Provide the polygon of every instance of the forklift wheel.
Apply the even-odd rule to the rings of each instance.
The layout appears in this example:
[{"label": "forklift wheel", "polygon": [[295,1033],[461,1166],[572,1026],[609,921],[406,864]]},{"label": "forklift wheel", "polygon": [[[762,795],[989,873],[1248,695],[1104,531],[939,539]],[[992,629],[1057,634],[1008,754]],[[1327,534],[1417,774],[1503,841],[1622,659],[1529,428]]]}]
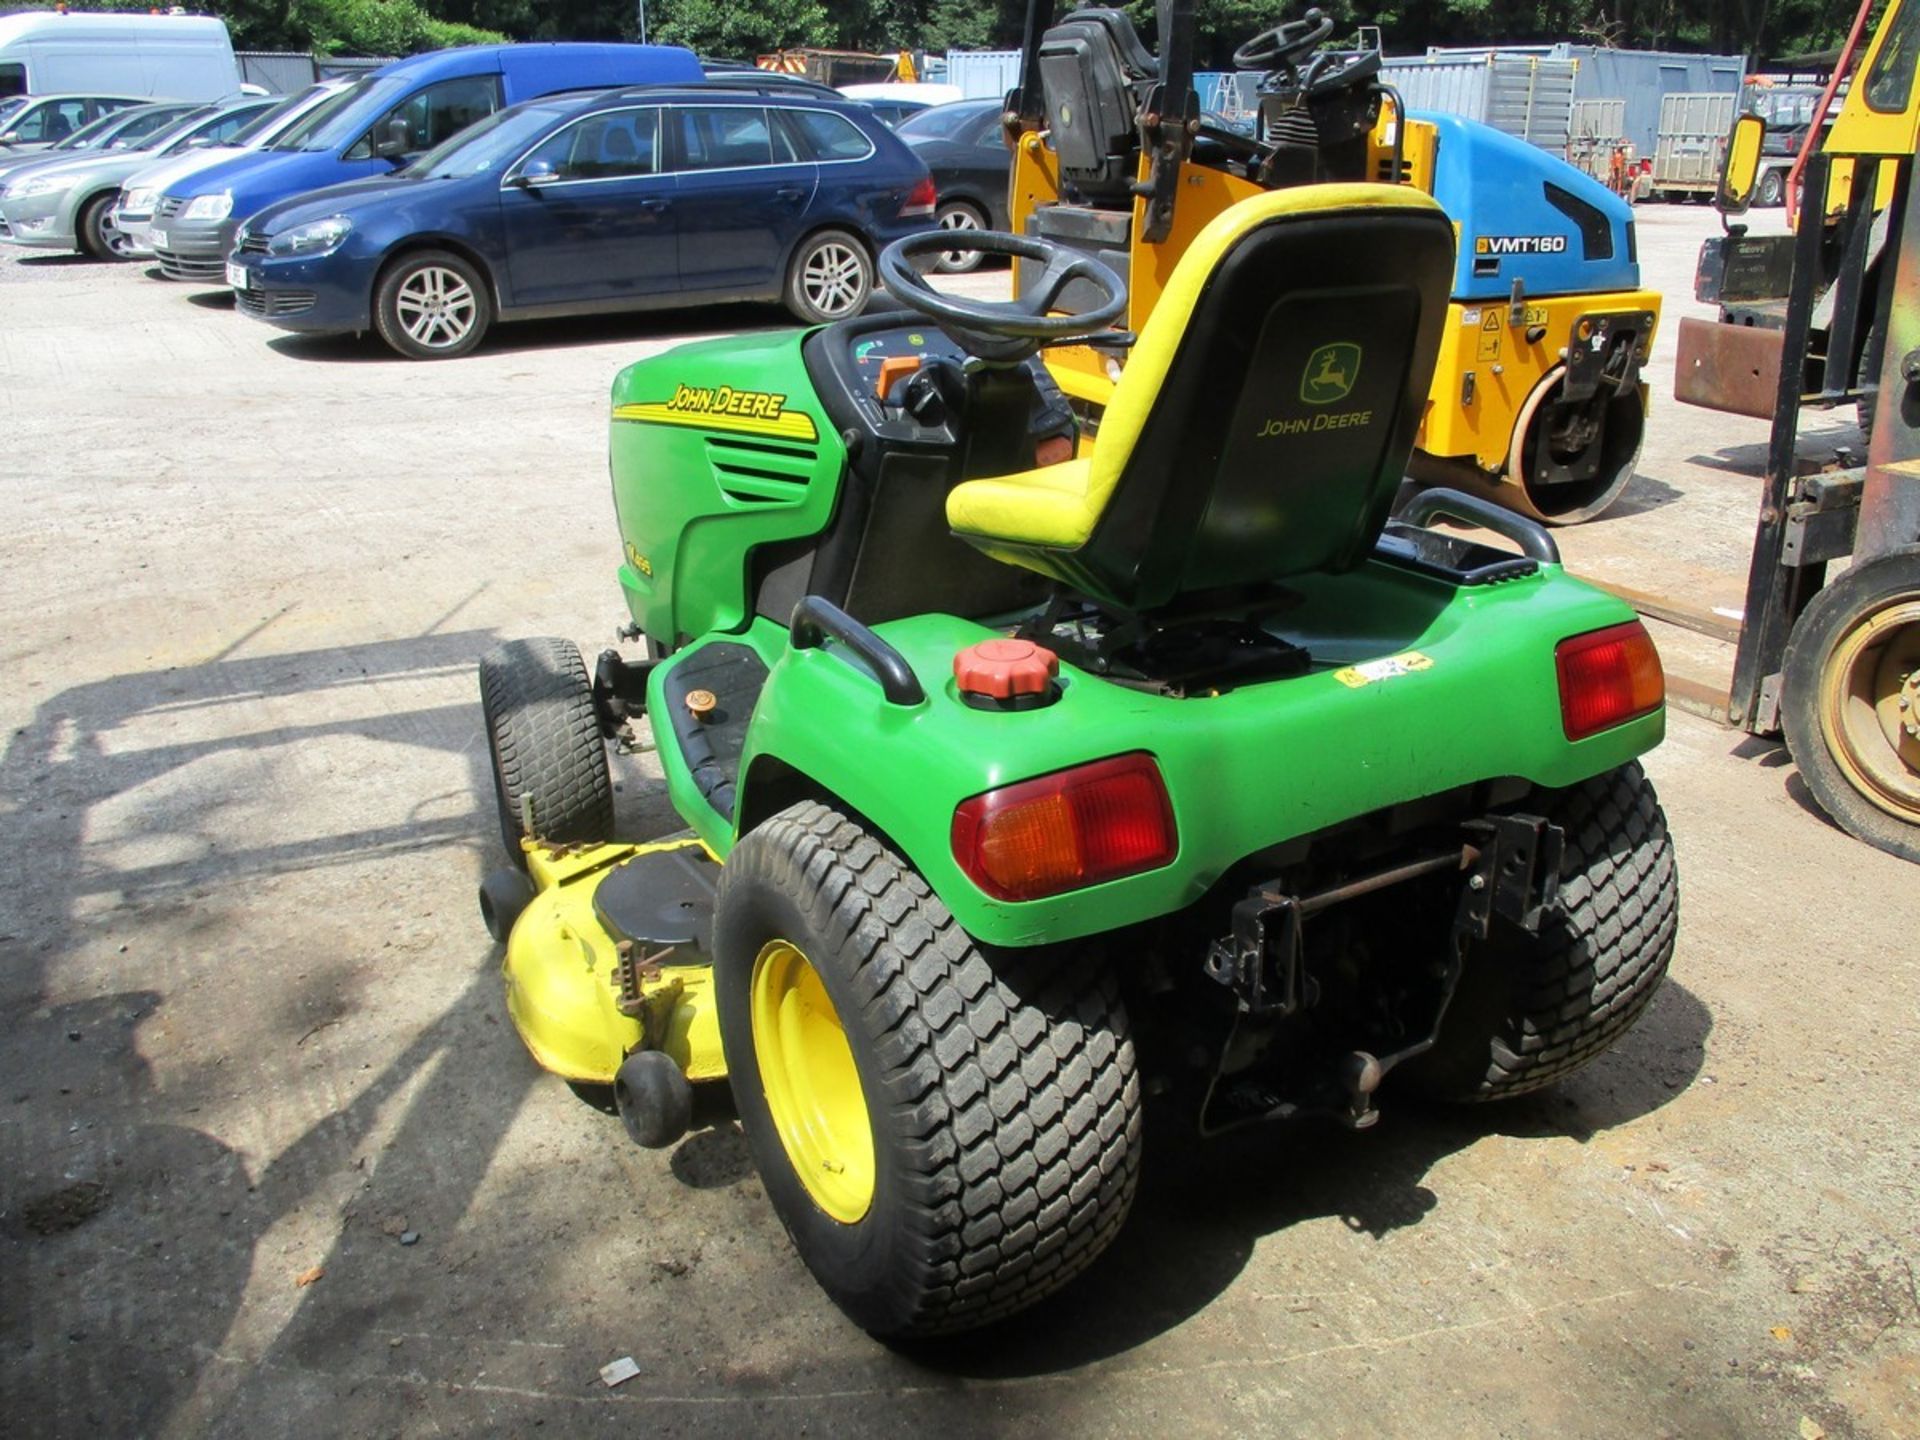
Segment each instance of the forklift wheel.
[{"label": "forklift wheel", "polygon": [[1063,1286],[1102,1252],[1121,1226],[1136,1188],[1140,1135],[1140,1085],[1127,1020],[1111,969],[1085,948],[984,956],[916,873],[876,835],[826,805],[808,801],[785,810],[740,840],[721,874],[713,947],[719,1022],[737,1108],[770,1199],[815,1279],[854,1321],[879,1337],[902,1338],[966,1330],[1022,1309]]},{"label": "forklift wheel", "polygon": [[[501,836],[510,859],[523,869],[526,863],[521,841],[525,833],[557,843],[605,841],[613,837],[613,803],[606,751],[594,707],[591,683],[577,647],[565,639],[535,638],[508,642],[489,651],[479,662],[479,676]],[[531,810],[531,832],[523,825],[527,810]]]},{"label": "forklift wheel", "polygon": [[1678,920],[1678,889],[1671,841],[1653,788],[1636,761],[1528,806],[1564,829],[1566,841],[1557,906],[1550,908],[1533,936],[1499,919],[1489,940],[1468,949],[1460,985],[1434,1050],[1408,1065],[1408,1078],[1434,1099],[1483,1102],[1520,1095],[1557,1081],[1600,1055],[1633,1025],[1657,991],[1672,957]]},{"label": "forklift wheel", "polygon": [[1787,743],[1804,782],[1820,807],[1850,834],[1892,854],[1920,863],[1920,546],[1858,563],[1816,594],[1794,625],[1783,661],[1781,717]]}]

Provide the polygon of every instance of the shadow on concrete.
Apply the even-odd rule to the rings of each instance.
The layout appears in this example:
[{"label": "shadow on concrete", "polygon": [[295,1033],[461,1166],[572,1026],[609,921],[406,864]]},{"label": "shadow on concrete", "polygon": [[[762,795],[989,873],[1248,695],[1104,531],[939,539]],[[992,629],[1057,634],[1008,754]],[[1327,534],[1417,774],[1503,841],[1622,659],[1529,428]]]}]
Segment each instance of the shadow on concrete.
[{"label": "shadow on concrete", "polygon": [[1003,1379],[1065,1372],[1134,1349],[1195,1316],[1235,1282],[1263,1236],[1327,1217],[1376,1240],[1421,1222],[1447,1204],[1446,1192],[1427,1183],[1436,1163],[1490,1136],[1538,1139],[1564,1137],[1580,1143],[1659,1108],[1691,1084],[1703,1066],[1712,1016],[1695,994],[1669,979],[1634,1029],[1610,1052],[1557,1087],[1494,1106],[1446,1107],[1383,1100],[1383,1119],[1372,1131],[1352,1133],[1324,1124],[1251,1130],[1204,1142],[1175,1116],[1149,1113],[1140,1193],[1120,1237],[1083,1277],[1051,1299],[987,1332],[900,1350],[903,1357],[933,1372],[975,1379]]},{"label": "shadow on concrete", "polygon": [[[213,953],[191,968],[146,942],[146,918],[192,938],[199,901],[243,894],[276,876],[453,846],[492,851],[491,820],[480,804],[277,843],[237,844],[221,820],[228,797],[217,783],[163,784],[206,759],[345,735],[461,755],[471,797],[490,795],[477,703],[422,707],[326,704],[328,695],[470,670],[495,633],[471,630],[260,657],[234,657],[251,633],[208,662],[120,675],[51,694],[8,739],[0,763],[0,803],[17,843],[0,856],[0,892],[8,896],[0,992],[0,1294],[0,1433],[206,1433],[251,1386],[274,1386],[271,1366],[364,1334],[369,1305],[393,1322],[418,1302],[369,1248],[412,1256],[378,1222],[379,1191],[349,1205],[320,1253],[299,1260],[256,1254],[257,1239],[286,1218],[335,1203],[346,1175],[414,1196],[408,1224],[442,1236],[455,1231],[536,1074],[502,1020],[492,966],[456,971],[441,1010],[335,1099],[305,1094],[329,1070],[317,1053],[357,1007],[367,965],[334,965],[327,977],[281,976],[266,956]],[[109,926],[130,971],[150,969],[171,983],[229,985],[235,1025],[173,1055],[165,1095],[156,1093],[135,1032],[169,1022],[159,989],[84,996],[105,967],[77,953],[98,954]],[[252,1176],[239,1153],[181,1118],[260,1089],[317,1117]],[[308,1261],[366,1279],[301,1288],[259,1372],[225,1361],[220,1349],[258,1267],[289,1287]],[[89,823],[101,806],[144,792],[157,798],[134,833],[159,838],[181,858],[122,864],[100,857]],[[254,708],[265,699],[311,701],[311,722],[262,724]],[[60,1216],[71,1195],[95,1197],[73,1225],[18,1223],[25,1214]],[[448,1116],[458,1113],[460,1144],[447,1144]],[[243,1024],[250,998],[265,1026]]]},{"label": "shadow on concrete", "polygon": [[1686,492],[1644,474],[1636,473],[1616,501],[1594,523],[1650,512],[1664,507],[1684,498]]},{"label": "shadow on concrete", "polygon": [[[771,329],[797,328],[801,323],[779,306],[744,303],[736,305],[690,309],[636,311],[555,319],[497,322],[475,351],[474,355],[507,355],[586,345],[706,337],[715,334],[715,323],[724,324],[726,334],[741,334]],[[287,358],[318,363],[411,363],[370,332],[359,335],[331,335],[277,334],[266,343]]]},{"label": "shadow on concrete", "polygon": [[1783,738],[1770,736],[1743,735],[1728,751],[1735,758],[1754,763],[1762,770],[1783,772],[1782,785],[1785,794],[1803,811],[1822,824],[1836,829],[1841,828],[1811,794]]}]

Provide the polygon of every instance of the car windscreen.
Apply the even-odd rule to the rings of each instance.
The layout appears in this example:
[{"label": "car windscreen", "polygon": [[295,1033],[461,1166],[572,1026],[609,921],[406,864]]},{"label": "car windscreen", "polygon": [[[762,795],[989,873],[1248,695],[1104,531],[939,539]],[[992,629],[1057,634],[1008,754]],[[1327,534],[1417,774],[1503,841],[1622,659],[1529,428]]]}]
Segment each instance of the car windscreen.
[{"label": "car windscreen", "polygon": [[116,133],[130,122],[132,115],[126,111],[120,111],[99,118],[75,131],[70,135],[50,146],[49,150],[66,151],[92,148],[104,138]]},{"label": "car windscreen", "polygon": [[285,123],[290,113],[298,103],[300,97],[287,97],[256,114],[247,124],[222,143],[230,146],[243,147],[272,134],[275,128]]},{"label": "car windscreen", "polygon": [[404,79],[366,77],[317,106],[298,123],[272,143],[271,149],[282,151],[324,151],[355,141],[386,105],[399,98],[407,83]]},{"label": "car windscreen", "polygon": [[187,119],[203,119],[213,107],[166,106],[139,112],[137,118],[106,140],[99,148],[116,151],[142,151],[158,149],[172,129]]},{"label": "car windscreen", "polygon": [[115,145],[119,149],[149,149],[164,153],[198,133],[215,117],[221,113],[221,107],[208,105],[172,117],[145,134],[126,137],[126,143]]},{"label": "car windscreen", "polygon": [[978,121],[987,112],[987,107],[965,103],[938,106],[923,110],[902,120],[897,128],[897,133],[904,137],[949,140],[956,139]]},{"label": "car windscreen", "polygon": [[0,100],[0,129],[4,129],[8,120],[26,105],[28,96],[16,96],[5,100]]},{"label": "car windscreen", "polygon": [[400,172],[412,178],[451,178],[488,172],[508,164],[568,114],[571,107],[537,104],[499,111],[462,130]]}]

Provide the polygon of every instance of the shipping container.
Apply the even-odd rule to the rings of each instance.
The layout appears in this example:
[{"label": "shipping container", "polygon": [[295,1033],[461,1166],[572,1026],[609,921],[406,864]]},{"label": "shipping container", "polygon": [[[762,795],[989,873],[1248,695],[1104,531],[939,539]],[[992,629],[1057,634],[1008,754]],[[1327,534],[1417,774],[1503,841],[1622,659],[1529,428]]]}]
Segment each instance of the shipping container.
[{"label": "shipping container", "polygon": [[1652,176],[1653,198],[1710,195],[1717,186],[1725,151],[1726,140],[1735,115],[1738,95],[1730,93],[1679,93],[1666,96],[1662,103]]},{"label": "shipping container", "polygon": [[1746,70],[1743,55],[1616,49],[1564,42],[1545,46],[1482,47],[1429,47],[1429,57],[1472,58],[1494,53],[1576,61],[1578,68],[1573,98],[1577,100],[1618,99],[1626,102],[1622,134],[1640,156],[1651,155],[1656,147],[1661,101],[1670,93],[1738,92]]},{"label": "shipping container", "polygon": [[1020,83],[1020,51],[969,51],[949,50],[946,55],[946,83],[959,87],[966,98],[1002,98]]},{"label": "shipping container", "polygon": [[1625,144],[1624,120],[1625,102],[1621,99],[1575,100],[1573,106],[1567,160],[1577,168],[1604,184],[1609,184],[1614,151]]},{"label": "shipping container", "polygon": [[243,82],[259,86],[272,94],[293,94],[310,86],[319,77],[314,57],[310,52],[234,52]]},{"label": "shipping container", "polygon": [[1410,111],[1428,110],[1471,118],[1563,156],[1567,148],[1577,65],[1573,60],[1498,52],[1483,52],[1471,55],[1389,58],[1383,62],[1382,79],[1399,90]]}]

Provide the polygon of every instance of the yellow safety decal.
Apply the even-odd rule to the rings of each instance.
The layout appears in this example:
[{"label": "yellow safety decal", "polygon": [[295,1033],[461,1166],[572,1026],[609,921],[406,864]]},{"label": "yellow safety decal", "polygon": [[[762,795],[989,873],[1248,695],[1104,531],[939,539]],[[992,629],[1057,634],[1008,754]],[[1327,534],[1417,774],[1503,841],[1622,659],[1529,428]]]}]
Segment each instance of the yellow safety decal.
[{"label": "yellow safety decal", "polygon": [[819,437],[810,415],[785,409],[786,395],[779,393],[735,389],[729,386],[703,387],[680,385],[670,400],[616,405],[612,413],[615,421],[685,426],[811,443]]},{"label": "yellow safety decal", "polygon": [[1488,309],[1484,314],[1476,355],[1478,361],[1497,361],[1500,357],[1502,316],[1498,310]]},{"label": "yellow safety decal", "polygon": [[1420,652],[1407,652],[1397,656],[1367,662],[1335,671],[1335,678],[1349,688],[1361,688],[1374,682],[1431,669],[1433,660]]}]

